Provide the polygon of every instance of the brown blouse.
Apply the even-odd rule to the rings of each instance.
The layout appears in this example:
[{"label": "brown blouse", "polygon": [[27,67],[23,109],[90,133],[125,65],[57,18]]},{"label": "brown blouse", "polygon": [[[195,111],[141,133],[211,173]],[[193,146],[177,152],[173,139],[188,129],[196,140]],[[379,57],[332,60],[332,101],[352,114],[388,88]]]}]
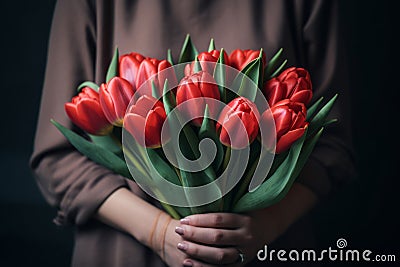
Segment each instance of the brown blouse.
[{"label": "brown blouse", "polygon": [[[95,211],[112,192],[121,187],[127,187],[142,197],[146,197],[136,184],[92,162],[75,150],[50,122],[51,117],[64,125],[72,126],[64,111],[64,105],[76,92],[77,85],[86,80],[93,80],[99,84],[104,81],[107,67],[111,59],[114,48],[118,46],[121,54],[135,51],[156,58],[165,58],[167,48],[171,48],[176,58],[186,34],[190,33],[199,50],[206,50],[211,36],[215,39],[218,48],[224,48],[229,52],[236,48],[249,49],[264,49],[268,59],[282,46],[289,65],[302,66],[309,70],[313,79],[314,99],[324,96],[330,99],[336,92],[340,95],[331,114],[340,122],[326,129],[298,181],[310,187],[316,194],[323,196],[351,177],[353,170],[353,160],[351,154],[350,121],[346,63],[339,30],[337,1],[274,0],[260,1],[219,0],[117,0],[113,1],[93,0],[59,0],[56,5],[49,43],[48,60],[34,150],[31,160],[31,165],[42,193],[50,204],[59,208],[55,222],[62,225],[71,224],[76,226],[75,245],[72,266],[164,266],[158,257],[131,237],[91,219]],[[309,241],[304,223],[299,223],[280,240],[290,240],[292,245],[301,247]]]}]

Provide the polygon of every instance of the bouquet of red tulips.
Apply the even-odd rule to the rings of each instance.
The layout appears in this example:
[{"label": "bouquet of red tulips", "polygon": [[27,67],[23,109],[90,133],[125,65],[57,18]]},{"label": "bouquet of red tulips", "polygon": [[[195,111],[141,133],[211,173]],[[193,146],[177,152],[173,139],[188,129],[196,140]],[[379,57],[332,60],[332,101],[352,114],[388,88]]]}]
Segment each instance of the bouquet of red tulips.
[{"label": "bouquet of red tulips", "polygon": [[295,67],[285,68],[286,60],[282,60],[282,49],[268,60],[263,50],[235,50],[228,55],[224,49],[217,50],[212,39],[207,52],[199,53],[188,35],[181,50],[178,62],[174,63],[171,51],[167,51],[167,59],[161,60],[147,57],[138,53],[119,55],[117,49],[110,64],[105,82],[99,86],[89,80],[78,86],[78,95],[65,105],[65,111],[73,123],[87,134],[79,135],[56,122],[52,121],[76,149],[92,160],[119,174],[136,181],[143,190],[158,200],[175,219],[195,213],[224,211],[229,212],[242,212],[266,207],[275,203],[284,197],[306,162],[325,126],[335,120],[327,120],[327,116],[335,101],[336,95],[321,108],[322,98],[310,105],[313,96],[311,79],[307,70]]}]

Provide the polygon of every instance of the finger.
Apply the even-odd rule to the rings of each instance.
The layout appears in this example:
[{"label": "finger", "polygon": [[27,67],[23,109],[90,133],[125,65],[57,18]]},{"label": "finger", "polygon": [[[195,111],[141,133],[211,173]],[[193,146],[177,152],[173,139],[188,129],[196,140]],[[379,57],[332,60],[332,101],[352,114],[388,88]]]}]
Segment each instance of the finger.
[{"label": "finger", "polygon": [[194,259],[185,259],[183,262],[183,266],[186,267],[215,267],[216,265],[207,264],[196,260]]},{"label": "finger", "polygon": [[184,241],[180,243],[179,242],[177,248],[187,254],[191,258],[210,264],[232,264],[237,263],[239,259],[239,255],[237,249],[232,247],[222,248],[207,246],[186,241]]},{"label": "finger", "polygon": [[235,229],[240,227],[244,225],[249,218],[247,215],[243,215],[227,213],[209,213],[207,214],[197,214],[188,216],[181,220],[181,224],[185,224],[200,227],[220,228]]},{"label": "finger", "polygon": [[185,259],[183,263],[183,266],[186,267],[186,266],[189,267],[189,266],[194,267],[211,267],[222,266],[237,267],[244,266],[243,263],[229,264],[223,264],[215,265],[209,264],[193,259]]},{"label": "finger", "polygon": [[182,225],[175,228],[175,232],[182,236],[185,240],[190,241],[197,243],[212,245],[235,246],[240,245],[243,241],[243,234],[238,230],[230,230],[215,228],[211,228],[197,227],[189,225]]}]

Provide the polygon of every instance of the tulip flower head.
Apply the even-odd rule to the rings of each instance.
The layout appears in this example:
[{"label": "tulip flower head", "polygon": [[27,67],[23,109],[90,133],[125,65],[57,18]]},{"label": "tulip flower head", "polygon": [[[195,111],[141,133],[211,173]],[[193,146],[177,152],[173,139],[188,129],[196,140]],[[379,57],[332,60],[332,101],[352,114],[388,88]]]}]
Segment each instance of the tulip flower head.
[{"label": "tulip flower head", "polygon": [[276,103],[284,99],[289,99],[294,102],[300,102],[306,105],[311,101],[313,95],[312,90],[312,85],[310,76],[307,70],[301,68],[291,67],[284,71],[278,76],[269,80],[265,85],[264,89],[264,93],[267,99],[270,106],[272,106]]},{"label": "tulip flower head", "polygon": [[135,92],[131,84],[126,80],[122,78],[118,77],[114,77],[107,83],[102,84],[99,91],[100,99],[100,103],[105,115],[109,122],[116,126],[122,127],[123,123],[123,119],[125,115],[128,106]]},{"label": "tulip flower head", "polygon": [[[275,123],[276,135],[276,142],[275,153],[279,154],[289,149],[293,143],[301,137],[304,133],[308,125],[308,122],[306,122],[306,108],[304,104],[299,102],[294,102],[288,99],[285,99],[275,104],[271,109],[264,112],[261,117],[261,125],[268,125],[268,123],[271,119],[271,115],[273,118]],[[269,149],[273,149],[271,140],[270,136],[266,136],[263,141],[263,144]]]},{"label": "tulip flower head", "polygon": [[130,53],[132,54],[125,55],[120,58],[119,71],[120,76],[130,82],[130,83],[135,91],[140,90],[138,95],[152,95],[151,83],[147,80],[152,79],[159,90],[157,94],[162,95],[162,89],[166,78],[169,80],[170,84],[176,84],[176,78],[175,74],[172,69],[169,71],[165,69],[171,68],[171,64],[166,60],[157,60],[159,59],[145,57],[137,53]]},{"label": "tulip flower head", "polygon": [[109,122],[106,117],[103,111],[99,102],[99,94],[95,91],[89,87],[85,87],[77,96],[73,97],[71,102],[65,104],[65,110],[68,116],[73,123],[86,132],[90,134],[97,135],[107,135],[112,131],[113,127]]},{"label": "tulip flower head", "polygon": [[[234,68],[235,68],[240,71],[243,70],[246,65],[260,56],[260,51],[256,50],[244,50],[236,49],[230,54],[229,59],[229,65]],[[265,58],[265,54],[263,52],[263,63],[265,68],[265,62],[266,62]]]},{"label": "tulip flower head", "polygon": [[[207,72],[212,75],[213,75],[215,66],[220,56],[220,51],[218,50],[214,50],[207,52],[203,52],[198,55],[197,58],[200,64],[202,70]],[[195,62],[186,65],[184,70],[185,76],[190,76],[188,75],[194,74],[194,66]],[[229,57],[225,51],[223,51],[224,57],[224,63],[225,65],[229,65]]]},{"label": "tulip flower head", "polygon": [[119,62],[119,75],[120,77],[125,79],[126,80],[136,89],[136,82],[138,75],[139,68],[142,61],[146,59],[147,58],[138,53],[132,53],[121,56]]},{"label": "tulip flower head", "polygon": [[197,101],[192,105],[182,105],[180,109],[184,116],[188,118],[192,118],[195,125],[200,126],[203,120],[202,116],[203,117],[206,105],[208,105],[212,115],[216,115],[218,111],[218,107],[212,102],[207,100],[207,98],[210,98],[218,100],[220,99],[220,93],[217,85],[213,77],[209,73],[204,71],[202,71],[192,74],[183,78],[178,86],[177,90],[176,101],[178,106],[184,102],[188,100],[194,99]]},{"label": "tulip flower head", "polygon": [[161,146],[161,133],[164,122],[166,118],[166,113],[163,104],[155,98],[147,95],[143,95],[137,100],[135,104],[130,107],[124,119],[124,126],[128,131],[135,139],[141,146],[146,147],[156,148]]},{"label": "tulip flower head", "polygon": [[217,131],[220,132],[220,140],[224,145],[234,147],[232,148],[240,149],[244,148],[254,141],[258,134],[259,130],[258,120],[260,116],[256,105],[248,99],[244,97],[238,97],[231,101],[222,111],[219,117],[217,125]]}]

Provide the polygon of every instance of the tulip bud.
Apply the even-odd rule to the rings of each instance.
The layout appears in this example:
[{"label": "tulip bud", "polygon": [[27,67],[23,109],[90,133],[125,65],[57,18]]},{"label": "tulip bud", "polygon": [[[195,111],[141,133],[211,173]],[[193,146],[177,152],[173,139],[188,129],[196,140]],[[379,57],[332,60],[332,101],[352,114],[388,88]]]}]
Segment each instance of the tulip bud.
[{"label": "tulip bud", "polygon": [[231,101],[222,111],[219,117],[217,125],[217,131],[220,131],[220,140],[224,145],[234,147],[232,148],[240,149],[244,148],[254,141],[258,134],[259,129],[258,120],[260,116],[256,105],[248,99],[243,97],[238,97]]},{"label": "tulip bud", "polygon": [[125,115],[126,110],[135,92],[131,84],[126,80],[122,78],[118,77],[114,77],[107,83],[101,85],[99,91],[100,99],[100,103],[105,115],[109,122],[116,126],[122,127],[123,123],[123,119]]},{"label": "tulip bud", "polygon": [[168,79],[169,83],[173,85],[177,83],[175,74],[172,68],[169,72],[167,69],[172,66],[168,61],[164,60],[158,60],[154,58],[149,58],[145,57],[140,54],[136,53],[132,53],[123,56],[120,58],[119,71],[120,76],[130,82],[136,92],[140,89],[139,95],[152,95],[152,91],[151,82],[147,82],[144,86],[142,86],[147,80],[151,78],[154,82],[159,91],[158,92],[159,96],[163,95],[162,94],[162,90],[165,80]]},{"label": "tulip bud", "polygon": [[65,110],[68,116],[73,123],[86,132],[90,134],[97,135],[107,135],[112,131],[113,127],[109,122],[105,116],[99,102],[99,94],[95,91],[89,88],[90,87],[85,87],[77,96],[73,97],[71,102],[65,104]]},{"label": "tulip bud", "polygon": [[[254,60],[259,57],[260,53],[260,51],[256,50],[243,50],[237,49],[232,52],[229,57],[229,62],[231,67],[235,68],[240,71],[244,69],[245,66],[253,60]],[[265,57],[265,53],[263,53],[263,57],[262,60],[263,64],[263,68],[265,68],[265,61],[266,63]]]},{"label": "tulip bud", "polygon": [[[197,58],[203,71],[205,71],[212,75],[213,75],[215,66],[220,56],[220,51],[218,50],[213,50],[209,52],[203,52],[198,55]],[[194,66],[195,62],[186,65],[184,70],[185,76],[188,76],[194,73]],[[224,50],[224,64],[229,65],[229,58],[226,52]]]},{"label": "tulip bud", "polygon": [[[269,125],[269,121],[271,120],[271,115],[273,118],[275,123],[276,135],[276,142],[275,153],[278,154],[283,152],[289,149],[293,143],[297,140],[303,135],[308,124],[306,121],[306,108],[304,104],[299,102],[294,102],[288,99],[285,99],[275,104],[271,109],[266,111],[262,114],[261,121],[261,127],[264,125]],[[270,136],[263,136],[263,144],[269,149],[273,149],[273,144]],[[269,129],[262,129],[267,131]]]},{"label": "tulip bud", "polygon": [[171,65],[168,61],[164,60],[159,60],[152,58],[145,58],[141,63],[139,67],[137,76],[136,81],[136,89],[139,95],[152,95],[152,88],[151,83],[149,79],[154,82],[155,85],[158,90],[158,96],[162,95],[163,86],[166,79],[169,79],[169,84],[173,85],[177,83],[175,74],[173,69],[167,69],[171,67]]},{"label": "tulip bud", "polygon": [[273,78],[266,83],[264,89],[264,93],[267,99],[270,106],[272,106],[276,103],[284,99],[289,99],[294,102],[300,102],[306,105],[310,102],[313,95],[312,92],[312,86],[310,76],[306,70],[302,68],[291,67],[282,72],[279,76]]},{"label": "tulip bud", "polygon": [[146,147],[156,148],[161,146],[161,132],[163,124],[166,118],[166,113],[163,104],[159,101],[153,97],[148,95],[143,95],[137,100],[135,104],[130,107],[124,119],[124,126],[128,131],[135,139],[141,146]]},{"label": "tulip bud", "polygon": [[131,54],[127,54],[120,57],[119,68],[119,76],[124,79],[131,83],[135,90],[136,88],[136,80],[138,76],[138,72],[141,62],[146,58],[142,55],[137,53],[129,53]]},{"label": "tulip bud", "polygon": [[177,90],[176,101],[178,106],[184,102],[188,100],[194,99],[196,100],[195,104],[191,105],[182,105],[180,109],[184,116],[188,118],[193,118],[193,123],[199,127],[202,123],[206,105],[208,104],[210,110],[210,114],[216,115],[218,111],[218,107],[211,101],[207,101],[207,98],[212,98],[218,100],[220,99],[220,95],[218,87],[213,77],[208,73],[204,71],[201,71],[194,74],[187,76],[183,78],[178,86]]}]

